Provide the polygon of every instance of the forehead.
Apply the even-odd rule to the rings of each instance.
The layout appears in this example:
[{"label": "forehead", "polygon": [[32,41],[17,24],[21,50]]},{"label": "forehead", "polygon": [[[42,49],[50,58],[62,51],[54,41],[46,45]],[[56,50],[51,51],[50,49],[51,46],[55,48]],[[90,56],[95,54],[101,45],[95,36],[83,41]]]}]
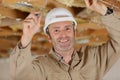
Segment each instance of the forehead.
[{"label": "forehead", "polygon": [[55,28],[63,26],[63,27],[67,26],[65,27],[73,25],[73,22],[71,21],[61,21],[63,22],[58,22],[50,24],[49,27],[50,28]]}]

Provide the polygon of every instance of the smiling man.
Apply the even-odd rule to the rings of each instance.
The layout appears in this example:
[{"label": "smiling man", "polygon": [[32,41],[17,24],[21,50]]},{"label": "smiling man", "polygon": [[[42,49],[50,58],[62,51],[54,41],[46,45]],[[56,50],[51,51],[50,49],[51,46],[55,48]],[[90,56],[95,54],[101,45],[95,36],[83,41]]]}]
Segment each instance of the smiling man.
[{"label": "smiling man", "polygon": [[93,47],[87,46],[83,47],[78,51],[76,51],[74,47],[75,43],[75,39],[76,29],[77,24],[74,18],[70,12],[66,9],[62,8],[56,8],[51,10],[47,15],[45,21],[44,32],[48,37],[49,42],[51,42],[53,46],[50,51],[49,54],[41,55],[37,57],[32,58],[30,47],[31,49],[31,43],[32,38],[38,30],[40,27],[41,15],[37,15],[39,14],[38,12],[34,12],[32,13],[24,20],[23,25],[23,34],[20,41],[17,46],[13,51],[13,52],[10,57],[10,61],[11,77],[12,80],[102,80],[102,78],[106,73],[118,59],[120,55],[120,27],[119,29],[120,22],[119,18],[113,10],[105,6],[104,4],[97,2],[97,0],[92,0],[92,4],[88,1],[90,0],[85,0],[86,6],[90,9],[99,13],[104,16],[101,17],[104,24],[105,24],[106,28],[110,34],[110,39],[107,43],[102,45],[102,46]]},{"label": "smiling man", "polygon": [[49,26],[48,31],[49,31],[49,35],[48,38],[49,36],[49,41],[53,44],[53,48],[55,52],[61,54],[59,55],[63,56],[63,60],[64,59],[66,63],[70,63],[69,62],[71,59],[71,57],[74,51],[74,47],[75,37],[75,30],[73,29],[75,25],[72,24],[74,23],[69,21],[65,21],[63,22],[59,22],[53,23],[53,24]]}]

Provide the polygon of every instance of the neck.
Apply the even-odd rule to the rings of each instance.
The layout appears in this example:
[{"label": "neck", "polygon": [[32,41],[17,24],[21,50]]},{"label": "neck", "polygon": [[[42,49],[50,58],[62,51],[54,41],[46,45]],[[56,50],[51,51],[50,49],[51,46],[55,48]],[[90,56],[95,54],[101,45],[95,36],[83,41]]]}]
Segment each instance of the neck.
[{"label": "neck", "polygon": [[61,55],[65,61],[65,62],[69,64],[69,63],[71,60],[72,54],[73,56],[74,49],[75,48],[71,49],[68,51],[60,51],[55,49],[55,52]]}]

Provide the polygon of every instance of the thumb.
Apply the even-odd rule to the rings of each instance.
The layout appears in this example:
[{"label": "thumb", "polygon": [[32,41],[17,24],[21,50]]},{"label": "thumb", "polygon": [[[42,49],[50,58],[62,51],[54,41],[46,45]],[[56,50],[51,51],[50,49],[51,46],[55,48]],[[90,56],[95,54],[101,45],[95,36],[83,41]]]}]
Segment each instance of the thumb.
[{"label": "thumb", "polygon": [[90,6],[89,1],[90,0],[84,0],[87,8],[88,7]]},{"label": "thumb", "polygon": [[84,0],[87,7],[91,7],[90,6],[97,3],[97,0]]}]

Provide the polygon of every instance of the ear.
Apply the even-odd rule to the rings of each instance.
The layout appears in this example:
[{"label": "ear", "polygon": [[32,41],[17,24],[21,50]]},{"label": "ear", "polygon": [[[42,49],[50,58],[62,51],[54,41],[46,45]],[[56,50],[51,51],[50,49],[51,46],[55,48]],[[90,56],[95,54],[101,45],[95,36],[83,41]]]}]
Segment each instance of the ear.
[{"label": "ear", "polygon": [[74,29],[74,34],[76,40],[76,29]]},{"label": "ear", "polygon": [[75,31],[75,38],[76,36],[76,29]]},{"label": "ear", "polygon": [[48,40],[51,44],[51,39],[50,35],[47,35]]}]

